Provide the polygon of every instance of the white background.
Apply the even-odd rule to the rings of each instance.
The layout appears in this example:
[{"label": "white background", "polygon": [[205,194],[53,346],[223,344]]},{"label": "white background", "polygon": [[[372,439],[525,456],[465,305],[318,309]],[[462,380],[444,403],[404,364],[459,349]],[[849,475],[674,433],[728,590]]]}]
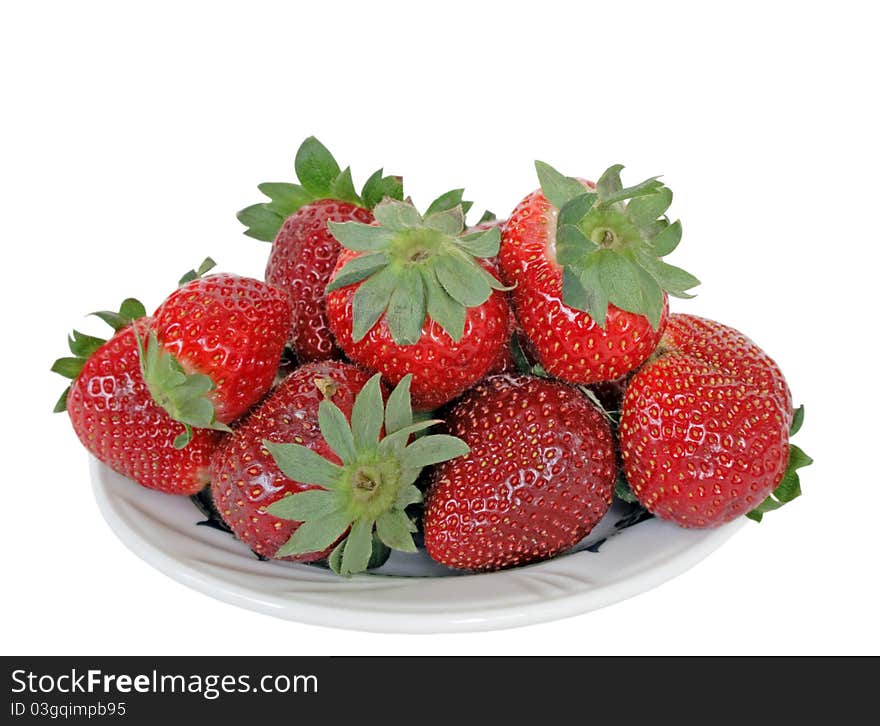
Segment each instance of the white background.
[{"label": "white background", "polygon": [[[876,291],[878,284],[877,24],[867,3],[562,3],[534,3],[210,3],[33,3],[5,4],[0,23],[3,272],[2,433],[2,650],[9,653],[310,654],[878,653],[878,628]],[[677,195],[671,212],[683,220],[686,237],[671,259],[703,280],[697,299],[674,307],[732,323],[775,356],[808,415],[799,442],[817,462],[803,473],[804,498],[743,531],[696,568],[650,593],[578,618],[511,631],[457,636],[391,636],[354,633],[285,623],[214,601],[166,578],[133,556],[104,525],[92,498],[85,456],[65,417],[48,414],[64,383],[47,371],[73,326],[97,332],[102,324],[81,317],[134,293],[154,308],[183,272],[211,253],[225,269],[260,276],[269,246],[242,236],[233,212],[257,199],[257,182],[292,179],[292,157],[301,139],[314,132],[361,181],[376,167],[403,174],[417,204],[462,184],[477,204],[505,214],[536,184],[531,160],[541,157],[568,173],[594,177],[612,162],[625,163],[628,183],[660,172]]]}]

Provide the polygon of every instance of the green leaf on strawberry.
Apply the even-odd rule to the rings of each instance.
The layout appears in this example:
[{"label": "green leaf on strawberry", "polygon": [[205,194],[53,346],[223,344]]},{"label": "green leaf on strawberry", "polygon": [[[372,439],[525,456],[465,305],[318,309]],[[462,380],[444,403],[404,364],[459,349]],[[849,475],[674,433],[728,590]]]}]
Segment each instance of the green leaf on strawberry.
[{"label": "green leaf on strawberry", "polygon": [[670,223],[666,213],[672,201],[672,192],[656,176],[631,187],[624,187],[620,179],[621,165],[610,166],[598,180],[595,191],[588,190],[579,180],[563,175],[544,162],[536,161],[535,165],[544,196],[559,209],[556,233],[557,261],[564,269],[563,302],[570,307],[586,312],[604,329],[608,302],[621,309],[646,316],[655,330],[659,328],[664,302],[664,293],[683,298],[693,297],[687,291],[699,284],[699,280],[682,269],[668,264],[660,259],[674,250],[682,238],[680,221]]},{"label": "green leaf on strawberry", "polygon": [[536,160],[535,165],[542,191],[550,203],[560,209],[573,199],[584,194],[584,186],[576,179],[564,176],[548,164]]},{"label": "green leaf on strawberry", "polygon": [[216,387],[210,376],[198,373],[187,373],[174,356],[163,348],[154,332],[150,331],[145,342],[136,329],[135,332],[142,375],[152,397],[174,420],[184,424],[184,431],[174,439],[173,446],[179,449],[188,445],[193,436],[193,428],[207,428],[231,433],[230,427],[216,419],[215,410],[210,394]]},{"label": "green leaf on strawberry", "polygon": [[395,199],[403,199],[403,184],[402,177],[398,176],[383,176],[384,170],[380,168],[371,175],[365,183],[361,193],[363,203],[368,209],[372,209],[380,202],[387,197]]},{"label": "green leaf on strawberry", "polygon": [[460,206],[465,217],[474,203],[463,199],[464,189],[454,189],[440,195],[439,197],[430,203],[425,212],[426,217],[430,216],[437,212],[446,211],[454,208]]},{"label": "green leaf on strawberry", "polygon": [[312,195],[301,186],[297,184],[282,182],[266,182],[258,185],[259,190],[273,201],[265,205],[267,210],[278,215],[284,215],[288,209],[297,209],[314,200]]},{"label": "green leaf on strawberry", "polygon": [[467,252],[475,257],[487,258],[497,254],[500,238],[497,228],[493,228],[468,234],[460,238],[459,243],[460,247]]},{"label": "green leaf on strawberry", "polygon": [[264,182],[257,187],[270,201],[248,206],[237,213],[237,218],[247,228],[244,234],[263,241],[273,241],[286,218],[304,206],[321,199],[338,199],[371,209],[385,198],[403,199],[403,186],[401,176],[383,176],[383,170],[379,169],[370,176],[359,195],[355,189],[350,168],[342,170],[330,151],[314,137],[309,137],[302,143],[297,152],[294,165],[299,184],[283,182]]},{"label": "green leaf on strawberry", "polygon": [[331,190],[340,173],[340,168],[333,156],[326,147],[313,136],[307,138],[301,145],[297,152],[295,159],[295,170],[298,178],[305,189],[316,198],[331,196]]},{"label": "green leaf on strawberry", "polygon": [[[395,271],[387,264],[369,277],[359,287],[353,299],[353,339],[357,341],[363,338],[372,327],[382,316],[388,305],[397,284]],[[329,223],[332,229],[333,223]]]},{"label": "green leaf on strawberry", "polygon": [[[801,495],[801,490],[798,470],[813,463],[812,458],[796,445],[789,444],[789,452],[787,465],[782,478],[771,494],[757,507],[745,515],[756,522],[761,522],[765,513],[778,509]],[[790,428],[790,436],[795,435],[801,428],[804,418],[804,408],[802,404],[794,411]]]},{"label": "green leaf on strawberry", "polygon": [[364,224],[359,222],[329,223],[328,227],[336,239],[348,249],[369,253],[354,258],[341,268],[327,287],[328,292],[360,282],[352,301],[353,313],[352,338],[357,343],[384,315],[394,341],[399,345],[413,345],[418,341],[428,316],[442,327],[454,341],[462,340],[466,309],[484,304],[493,291],[508,289],[483,267],[479,260],[497,255],[500,242],[500,231],[496,228],[465,235],[464,211],[460,203],[448,208],[449,201],[460,199],[461,190],[456,190],[431,204],[431,212],[421,215],[412,203],[386,198],[373,210],[377,224]]},{"label": "green leaf on strawberry", "polygon": [[206,257],[198,268],[189,270],[182,276],[178,282],[178,286],[182,286],[205,275],[216,266],[216,262],[210,257]]},{"label": "green leaf on strawberry", "polygon": [[414,553],[416,548],[411,536],[417,529],[405,511],[407,506],[421,501],[421,493],[414,484],[423,467],[469,453],[467,445],[458,438],[442,434],[427,434],[409,443],[411,435],[438,422],[433,420],[414,422],[409,392],[412,375],[403,378],[383,405],[379,374],[370,379],[356,397],[349,420],[329,398],[319,404],[319,427],[324,440],[342,463],[337,463],[300,444],[263,441],[282,473],[296,481],[321,487],[285,497],[270,505],[266,510],[275,517],[303,522],[275,555],[281,557],[321,551],[337,543],[327,562],[335,572],[347,576],[363,571],[388,555],[385,548]]},{"label": "green leaf on strawberry", "polygon": [[597,182],[597,190],[599,202],[606,205],[650,195],[660,191],[663,187],[658,177],[653,177],[632,187],[623,188],[620,178],[620,172],[624,168],[623,165],[614,165],[606,170]]},{"label": "green leaf on strawberry", "polygon": [[[240,210],[236,215],[237,219],[247,228],[243,234],[263,241],[273,241],[287,216],[270,208],[270,204],[264,203],[257,203]],[[289,209],[291,214],[297,210],[299,206],[290,205],[283,208]],[[277,201],[273,198],[272,205]],[[307,198],[312,201],[310,194]]]},{"label": "green leaf on strawberry", "polygon": [[353,260],[340,273],[336,275],[326,288],[327,292],[353,284],[365,279],[387,266],[389,259],[386,253],[382,252],[359,256]]},{"label": "green leaf on strawberry", "polygon": [[804,417],[804,406],[800,405],[793,413],[791,426],[790,427],[790,436],[796,435],[803,425]]},{"label": "green leaf on strawberry", "polygon": [[[371,570],[381,566],[386,562],[390,554],[390,548],[381,540],[376,532],[373,532],[372,539],[372,551],[365,569]],[[330,569],[337,574],[341,574],[343,559],[346,547],[347,540],[342,540],[333,551],[328,559],[327,563]]]},{"label": "green leaf on strawberry", "polygon": [[128,298],[122,302],[118,311],[98,311],[90,314],[99,318],[112,327],[117,332],[135,320],[139,319],[146,316],[146,310],[143,304],[135,298]]}]

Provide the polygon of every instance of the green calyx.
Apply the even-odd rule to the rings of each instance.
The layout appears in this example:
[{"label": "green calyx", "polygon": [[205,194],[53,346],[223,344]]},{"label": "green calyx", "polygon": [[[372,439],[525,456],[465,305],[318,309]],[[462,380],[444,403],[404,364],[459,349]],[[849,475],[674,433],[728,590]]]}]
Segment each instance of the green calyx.
[{"label": "green calyx", "polygon": [[482,216],[478,221],[476,226],[486,223],[490,222],[494,222],[498,219],[495,213],[489,210],[485,210]]},{"label": "green calyx", "polygon": [[403,199],[403,187],[402,178],[398,176],[385,176],[382,168],[371,175],[364,185],[359,196],[355,189],[350,168],[342,170],[328,149],[314,137],[309,137],[302,143],[297,152],[294,165],[299,184],[280,182],[269,182],[258,185],[259,190],[271,200],[252,205],[238,212],[237,217],[247,228],[243,234],[265,241],[273,241],[285,219],[306,204],[322,199],[338,199],[371,209],[385,198]]},{"label": "green calyx", "polygon": [[[463,200],[464,193],[464,189],[454,189],[442,194],[430,204],[424,214],[425,217],[438,212],[450,210],[457,206],[461,206],[463,214],[466,218],[473,205],[473,201]],[[485,210],[476,225],[478,225],[498,219],[495,214],[489,210]]]},{"label": "green calyx", "polygon": [[563,268],[563,303],[588,314],[603,328],[609,303],[621,309],[646,316],[655,330],[659,327],[664,303],[663,293],[682,298],[693,297],[686,291],[699,284],[699,280],[680,268],[668,264],[661,259],[676,248],[681,238],[681,221],[671,222],[665,214],[672,201],[672,191],[655,177],[631,187],[624,188],[620,178],[621,165],[614,165],[604,172],[593,191],[586,189],[580,181],[563,175],[542,161],[536,161],[536,168],[544,196],[559,210],[556,233],[556,260]]},{"label": "green calyx", "polygon": [[399,345],[413,345],[420,339],[427,315],[439,324],[454,341],[460,341],[463,334],[467,309],[484,304],[495,290],[509,290],[483,267],[477,260],[497,255],[500,243],[500,231],[496,228],[464,235],[465,217],[461,202],[447,209],[435,202],[423,217],[409,201],[385,199],[373,210],[378,226],[355,222],[327,223],[331,233],[346,248],[363,253],[342,267],[327,287],[328,292],[361,282],[353,298],[353,341],[360,341],[384,315],[394,341]]},{"label": "green calyx", "polygon": [[206,257],[197,269],[191,269],[182,276],[178,282],[178,286],[180,287],[190,282],[201,278],[216,266],[216,262],[210,257]]},{"label": "green calyx", "polygon": [[[57,359],[51,367],[51,371],[72,380],[78,377],[87,361],[106,340],[101,338],[84,334],[78,331],[74,330],[68,340],[68,344],[72,357],[64,357]],[[109,325],[117,332],[134,321],[146,316],[146,310],[141,302],[133,298],[128,298],[122,302],[118,311],[98,311],[90,314],[101,319]],[[70,388],[69,385],[63,392],[52,411],[56,413],[65,411]]]},{"label": "green calyx", "polygon": [[[269,506],[266,511],[277,517],[302,523],[276,554],[277,558],[322,551],[337,543],[328,560],[330,567],[338,574],[348,576],[368,569],[378,545],[405,552],[416,552],[412,536],[417,527],[406,513],[406,506],[422,501],[422,494],[414,484],[423,467],[467,454],[470,448],[457,437],[440,434],[421,436],[410,443],[410,437],[436,424],[437,420],[414,421],[410,400],[411,374],[402,379],[383,405],[379,374],[370,379],[356,397],[349,420],[329,397],[320,402],[318,414],[320,430],[327,444],[338,457],[342,464],[330,461],[311,449],[296,443],[263,442],[282,472],[292,480],[321,487],[285,497]],[[385,437],[380,437],[384,425]]]},{"label": "green calyx", "polygon": [[[790,502],[802,494],[798,472],[798,469],[805,467],[813,463],[813,459],[796,445],[789,444],[789,453],[786,469],[780,482],[773,491],[758,507],[746,514],[748,518],[761,523],[764,514],[777,509]],[[794,436],[801,428],[804,418],[804,408],[802,404],[794,412],[790,429],[790,436]]]},{"label": "green calyx", "polygon": [[175,437],[173,444],[178,450],[188,445],[193,438],[193,428],[205,428],[231,432],[230,427],[216,419],[214,404],[208,394],[216,388],[213,380],[207,375],[195,373],[188,374],[174,356],[163,348],[154,332],[150,331],[146,341],[135,331],[142,375],[150,393],[155,402],[165,410],[172,419],[184,425],[184,432]]}]

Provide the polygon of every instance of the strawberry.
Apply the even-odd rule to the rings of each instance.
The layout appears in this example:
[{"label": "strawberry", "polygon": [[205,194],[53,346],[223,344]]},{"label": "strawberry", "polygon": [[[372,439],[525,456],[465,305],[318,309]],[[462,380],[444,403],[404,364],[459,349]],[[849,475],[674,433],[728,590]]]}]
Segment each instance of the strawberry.
[{"label": "strawberry", "polygon": [[266,241],[274,240],[265,273],[265,281],[287,292],[294,310],[290,346],[301,362],[340,357],[330,332],[324,310],[325,289],[336,263],[341,247],[327,229],[327,221],[372,223],[373,215],[369,210],[385,197],[403,199],[403,189],[400,177],[384,177],[381,168],[368,179],[360,196],[355,192],[349,167],[342,171],[331,153],[313,136],[303,142],[296,155],[295,168],[300,184],[280,183],[263,183],[258,188],[272,201],[250,206],[238,213],[239,220],[249,227],[244,234]]},{"label": "strawberry", "polygon": [[[272,385],[290,328],[292,311],[288,298],[283,292],[261,281],[231,274],[216,274],[201,278],[194,272],[186,276],[181,286],[165,299],[154,314],[149,335],[143,346],[143,366],[144,378],[155,400],[163,406],[172,418],[183,423],[187,434],[195,427],[228,430],[227,424],[241,416],[267,392]],[[186,446],[185,436],[178,443]]]},{"label": "strawberry", "polygon": [[[328,399],[350,416],[356,393],[366,384],[370,376],[363,370],[342,362],[325,361],[307,364],[294,371],[236,427],[234,433],[223,442],[212,459],[212,495],[219,512],[238,538],[262,556],[274,557],[298,526],[295,522],[284,521],[267,513],[267,506],[287,495],[316,488],[312,485],[288,479],[279,469],[263,441],[281,442],[300,441],[324,456],[332,453],[318,429],[318,409],[321,402]],[[320,551],[283,557],[290,560],[309,561],[325,557],[327,553]]]},{"label": "strawberry", "polygon": [[464,570],[494,570],[551,557],[577,544],[595,525],[610,507],[617,472],[611,428],[602,413],[580,392],[561,382],[525,375],[499,375],[485,379],[452,405],[445,420],[448,432],[464,441],[471,449],[467,456],[450,460],[434,469],[426,499],[423,524],[426,549],[432,558],[445,565]]},{"label": "strawberry", "polygon": [[504,227],[499,257],[506,282],[515,286],[511,297],[520,325],[533,344],[541,364],[551,374],[569,382],[587,384],[619,378],[645,361],[658,343],[668,312],[667,294],[690,298],[685,291],[699,283],[693,276],[660,260],[677,246],[681,235],[681,222],[670,223],[664,215],[671,202],[672,192],[655,178],[630,188],[623,188],[619,177],[621,166],[611,166],[596,184],[566,177],[542,162],[535,162],[542,189],[529,195],[517,206]]},{"label": "strawberry", "polygon": [[212,492],[217,508],[236,535],[260,555],[288,560],[311,561],[327,558],[333,571],[347,575],[367,569],[375,551],[390,548],[408,552],[416,551],[411,534],[417,529],[405,512],[407,505],[421,501],[421,492],[413,485],[423,467],[468,452],[463,442],[448,435],[427,435],[408,445],[409,436],[438,422],[429,420],[414,424],[408,390],[411,378],[405,377],[384,402],[380,378],[347,363],[326,361],[306,364],[290,375],[236,430],[218,450],[212,461]]},{"label": "strawberry", "polygon": [[626,389],[619,431],[625,473],[634,494],[648,510],[683,527],[716,527],[748,512],[754,520],[800,494],[797,469],[812,462],[798,447],[789,444],[789,436],[801,425],[803,408],[795,418],[788,386],[776,363],[758,346],[736,330],[716,322],[688,315],[672,315],[656,355],[633,376]]},{"label": "strawberry", "polygon": [[322,199],[303,206],[286,219],[273,244],[265,274],[266,281],[286,291],[294,308],[293,325],[289,345],[301,362],[340,357],[341,353],[334,342],[325,313],[325,290],[337,261],[341,246],[329,232],[327,222],[357,221],[367,223],[374,221],[372,213],[360,206],[340,200]]},{"label": "strawberry", "polygon": [[116,332],[109,341],[75,332],[69,342],[73,357],[58,359],[51,370],[74,380],[55,408],[56,412],[67,410],[74,429],[82,444],[98,459],[116,471],[146,487],[173,494],[191,495],[202,489],[209,482],[209,460],[220,434],[204,429],[196,430],[188,447],[182,451],[173,444],[184,431],[184,425],[175,421],[154,401],[142,376],[138,351],[137,335],[146,336],[151,320],[146,317],[143,305],[134,299],[127,299],[118,312],[95,313],[113,326]]},{"label": "strawberry", "polygon": [[391,385],[411,373],[413,405],[420,411],[443,405],[481,379],[498,360],[507,339],[509,312],[502,285],[492,273],[492,257],[497,253],[500,236],[497,227],[464,236],[464,212],[461,204],[443,210],[434,202],[423,217],[411,203],[386,199],[374,209],[376,224],[329,223],[331,231],[344,247],[327,290],[327,315],[338,344],[352,360],[382,374]]}]

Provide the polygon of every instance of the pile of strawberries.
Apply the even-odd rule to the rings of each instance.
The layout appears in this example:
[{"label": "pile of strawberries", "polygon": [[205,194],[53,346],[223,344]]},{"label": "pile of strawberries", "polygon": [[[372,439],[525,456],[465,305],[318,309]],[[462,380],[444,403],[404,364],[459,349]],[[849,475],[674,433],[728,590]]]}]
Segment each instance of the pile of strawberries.
[{"label": "pile of strawberries", "polygon": [[666,216],[673,193],[656,178],[625,188],[614,165],[594,183],[566,176],[537,161],[540,189],[526,196],[504,222],[488,214],[469,228],[461,189],[442,195],[421,213],[404,194],[401,178],[376,171],[357,194],[350,175],[315,138],[308,138],[295,156],[299,184],[269,182],[258,187],[270,199],[238,213],[250,236],[272,242],[264,281],[228,274],[208,274],[212,261],[188,273],[151,316],[134,298],[98,315],[116,331],[107,341],[74,331],[69,341],[72,356],[57,360],[52,370],[73,380],[55,410],[67,410],[80,442],[101,461],[145,487],[176,495],[194,495],[208,487],[217,511],[236,536],[262,557],[323,562],[346,576],[383,564],[391,549],[415,553],[418,532],[429,555],[439,563],[462,570],[494,570],[551,557],[574,546],[604,517],[616,495],[682,527],[715,527],[743,515],[757,519],[800,494],[797,470],[811,460],[788,440],[804,419],[775,361],[741,333],[721,323],[668,311],[668,296],[688,298],[697,278],[663,260],[680,242],[682,227]]}]

